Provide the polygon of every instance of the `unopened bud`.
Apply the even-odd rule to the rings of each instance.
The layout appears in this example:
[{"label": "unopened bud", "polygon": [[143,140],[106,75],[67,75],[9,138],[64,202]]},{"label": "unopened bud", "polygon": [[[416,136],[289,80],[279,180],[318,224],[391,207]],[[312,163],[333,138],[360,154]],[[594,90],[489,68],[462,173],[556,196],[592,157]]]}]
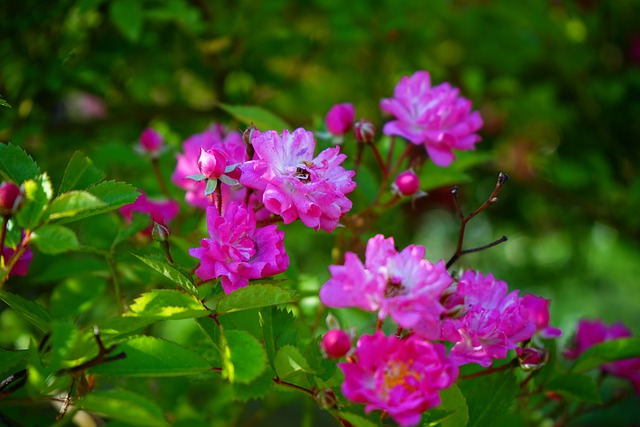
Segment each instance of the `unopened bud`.
[{"label": "unopened bud", "polygon": [[153,155],[157,154],[162,149],[163,145],[163,139],[161,135],[152,128],[146,128],[142,133],[140,137],[140,146],[143,152]]},{"label": "unopened bud", "polygon": [[322,389],[315,393],[314,397],[320,408],[326,410],[334,408],[336,405],[337,401],[336,397],[334,393],[331,389]]},{"label": "unopened bud", "polygon": [[331,107],[325,118],[325,123],[330,133],[335,136],[341,136],[350,130],[354,123],[355,111],[353,104],[349,103],[344,103],[342,104],[337,104]]},{"label": "unopened bud", "polygon": [[226,155],[221,151],[213,148],[205,151],[205,150],[201,148],[198,164],[199,169],[202,175],[208,179],[214,180],[220,178],[220,176],[224,174],[228,163]]},{"label": "unopened bud", "polygon": [[13,214],[20,208],[23,199],[21,190],[19,186],[12,182],[3,182],[0,186],[0,215],[4,216]]},{"label": "unopened bud", "polygon": [[152,234],[152,238],[154,241],[161,242],[166,242],[168,239],[170,234],[168,229],[166,226],[156,222],[153,223]]},{"label": "unopened bud", "polygon": [[400,173],[396,178],[392,186],[394,190],[405,196],[410,196],[414,194],[419,190],[420,186],[420,181],[418,176],[411,170],[407,170]]},{"label": "unopened bud", "polygon": [[375,134],[375,129],[373,124],[369,120],[362,119],[355,123],[354,128],[354,133],[356,141],[360,143],[373,143]]},{"label": "unopened bud", "polygon": [[351,341],[349,335],[345,331],[338,329],[332,329],[327,332],[322,339],[321,344],[323,350],[328,358],[340,358],[346,355],[351,348]]},{"label": "unopened bud", "polygon": [[544,349],[529,347],[523,349],[519,357],[520,364],[523,370],[528,371],[534,370],[538,369],[546,364],[549,356],[546,350]]}]

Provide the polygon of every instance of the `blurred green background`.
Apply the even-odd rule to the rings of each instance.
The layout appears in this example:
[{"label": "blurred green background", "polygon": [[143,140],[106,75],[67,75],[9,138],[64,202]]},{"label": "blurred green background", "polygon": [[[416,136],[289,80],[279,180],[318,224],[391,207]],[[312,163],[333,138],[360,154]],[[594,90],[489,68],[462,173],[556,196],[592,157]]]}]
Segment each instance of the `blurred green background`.
[{"label": "blurred green background", "polygon": [[[130,151],[142,129],[150,124],[163,132],[173,150],[179,150],[182,139],[216,121],[231,121],[217,103],[261,105],[296,126],[315,127],[333,103],[354,102],[358,118],[369,118],[381,132],[380,97],[390,97],[399,78],[421,69],[429,71],[435,84],[448,80],[472,101],[485,120],[479,151],[490,153],[492,159],[459,179],[463,206],[467,212],[479,205],[493,188],[499,170],[512,176],[498,203],[470,223],[466,246],[482,245],[504,234],[510,241],[493,249],[463,258],[458,265],[490,271],[514,287],[552,298],[552,323],[570,333],[577,318],[598,317],[607,322],[621,321],[640,334],[640,174],[640,2],[636,0],[497,0],[369,1],[313,0],[306,1],[194,0],[61,0],[44,4],[38,0],[11,0],[0,3],[0,94],[13,108],[0,110],[0,141],[22,145],[58,181],[72,152],[82,148],[109,177],[126,180],[154,195],[160,195],[152,174],[139,172],[146,163]],[[412,242],[426,245],[429,259],[449,258],[454,249],[458,226],[447,189],[433,191],[414,208],[403,207],[407,227],[385,221],[379,231],[394,235],[400,248]],[[329,260],[330,237],[311,233],[321,244],[304,243],[307,237],[289,237],[287,247],[308,259]],[[328,276],[326,264],[299,262],[297,268],[313,282],[322,283]],[[172,154],[161,159],[167,177],[175,164]],[[172,190],[178,200],[182,194],[175,186]]]}]

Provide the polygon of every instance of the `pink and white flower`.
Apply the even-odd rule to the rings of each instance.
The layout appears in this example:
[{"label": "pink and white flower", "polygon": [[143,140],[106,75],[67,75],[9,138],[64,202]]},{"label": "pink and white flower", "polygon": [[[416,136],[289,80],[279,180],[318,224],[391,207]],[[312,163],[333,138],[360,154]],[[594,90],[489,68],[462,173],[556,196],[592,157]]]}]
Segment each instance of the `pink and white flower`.
[{"label": "pink and white flower", "polygon": [[[463,300],[463,314],[455,318],[445,318],[442,323],[442,339],[456,343],[448,355],[456,365],[475,363],[487,368],[495,358],[506,358],[508,350],[519,348],[517,343],[524,341],[532,337],[536,330],[536,325],[529,317],[529,313],[517,291],[507,294],[507,283],[494,279],[492,274],[483,275],[481,272],[467,271],[463,275],[457,285],[455,292],[447,297],[452,304],[458,305],[462,296]],[[445,305],[449,310],[449,303],[445,300]]]},{"label": "pink and white flower", "polygon": [[380,330],[374,335],[362,335],[358,342],[355,352],[355,362],[337,364],[344,373],[344,381],[341,388],[343,393],[349,400],[365,404],[366,413],[376,410],[385,410],[400,426],[413,426],[419,423],[423,412],[440,404],[439,391],[451,387],[458,375],[458,369],[446,356],[446,348],[441,344],[433,344],[415,335],[402,339],[392,336],[387,337]]},{"label": "pink and white flower", "polygon": [[200,264],[196,270],[197,276],[204,281],[219,278],[224,291],[228,294],[237,289],[247,286],[250,279],[257,279],[271,276],[284,272],[289,264],[289,258],[285,251],[283,243],[284,232],[277,230],[277,225],[270,225],[263,227],[257,227],[254,212],[238,202],[231,201],[228,205],[222,217],[216,208],[210,205],[206,210],[207,231],[210,237],[201,239],[200,248],[194,248],[189,250],[190,255],[200,259]]},{"label": "pink and white flower", "polygon": [[476,133],[484,124],[478,111],[471,111],[471,101],[459,96],[459,90],[445,83],[432,87],[429,73],[425,71],[419,71],[408,77],[403,77],[396,87],[394,93],[394,98],[388,98],[381,100],[381,109],[393,115],[396,119],[389,122],[383,127],[383,133],[387,135],[398,135],[417,145],[424,145],[429,156],[436,165],[443,167],[449,166],[456,157],[451,150],[473,150],[480,138]]},{"label": "pink and white flower", "polygon": [[239,166],[242,172],[240,183],[248,187],[263,191],[262,202],[269,211],[282,217],[286,225],[299,218],[306,226],[331,232],[337,227],[340,217],[351,209],[353,203],[344,195],[354,190],[356,185],[352,178],[355,172],[346,170],[340,165],[347,157],[340,153],[339,147],[328,148],[314,158],[315,144],[313,133],[300,128],[291,133],[285,129],[281,135],[274,131],[269,131],[262,133],[256,132],[252,134],[252,143],[255,150],[255,160],[249,161]]},{"label": "pink and white flower", "polygon": [[430,339],[437,339],[440,334],[440,316],[445,310],[440,301],[442,293],[453,282],[442,260],[435,264],[424,259],[425,251],[423,246],[411,245],[400,252],[396,252],[393,239],[378,235],[368,241],[364,265],[355,254],[347,251],[344,265],[330,265],[331,278],[320,289],[320,298],[323,304],[332,307],[356,307],[369,311],[378,311],[378,318],[382,320],[389,316],[402,328],[411,329],[420,336]]}]

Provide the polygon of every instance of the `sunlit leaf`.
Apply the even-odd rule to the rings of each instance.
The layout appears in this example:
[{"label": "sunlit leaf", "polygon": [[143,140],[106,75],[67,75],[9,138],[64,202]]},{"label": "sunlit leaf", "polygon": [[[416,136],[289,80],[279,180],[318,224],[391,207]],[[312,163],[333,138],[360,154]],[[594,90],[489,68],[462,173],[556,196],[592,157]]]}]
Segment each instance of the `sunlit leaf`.
[{"label": "sunlit leaf", "polygon": [[297,299],[297,294],[295,291],[286,289],[271,285],[258,285],[256,284],[241,288],[221,298],[216,308],[217,313],[221,314],[250,309],[293,302]]},{"label": "sunlit leaf", "polygon": [[115,390],[103,390],[93,391],[77,402],[82,409],[100,414],[104,417],[124,422],[128,425],[156,427],[154,426],[169,426],[161,408],[154,402],[143,396],[124,389],[119,389]]},{"label": "sunlit leaf", "polygon": [[203,306],[194,296],[188,295],[176,290],[169,290],[155,289],[136,298],[134,302],[129,308],[128,316],[137,317],[148,317],[162,319],[182,319],[206,316],[211,312]]},{"label": "sunlit leaf", "polygon": [[137,258],[150,267],[162,274],[173,282],[186,290],[193,295],[197,295],[198,292],[194,284],[193,278],[191,276],[187,271],[176,265],[170,263],[164,259],[138,256],[134,254]]},{"label": "sunlit leaf", "polygon": [[223,336],[221,348],[223,359],[223,376],[233,383],[237,382],[246,383],[253,381],[264,371],[266,365],[267,357],[264,349],[260,342],[250,334],[241,330],[225,330]]}]

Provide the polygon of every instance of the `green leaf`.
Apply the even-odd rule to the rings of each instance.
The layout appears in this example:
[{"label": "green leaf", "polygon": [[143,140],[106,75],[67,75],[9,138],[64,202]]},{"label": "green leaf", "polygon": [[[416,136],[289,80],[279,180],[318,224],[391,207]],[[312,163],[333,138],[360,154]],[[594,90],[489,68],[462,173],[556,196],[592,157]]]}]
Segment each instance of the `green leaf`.
[{"label": "green leaf", "polygon": [[49,373],[53,373],[61,366],[61,362],[66,359],[78,336],[78,332],[71,320],[65,320],[63,321],[54,321],[51,325],[51,336],[50,340],[51,348],[51,352],[47,354],[50,355],[51,359],[47,367]]},{"label": "green leaf", "polygon": [[545,390],[555,392],[566,397],[597,404],[602,402],[597,385],[594,379],[586,375],[571,373],[567,373],[554,378],[545,385]]},{"label": "green leaf", "polygon": [[112,181],[105,181],[87,189],[86,192],[90,194],[102,202],[101,206],[94,209],[90,209],[84,210],[72,217],[61,218],[56,221],[61,224],[108,212],[116,209],[127,204],[134,203],[140,194],[134,187],[127,183]]},{"label": "green leaf", "polygon": [[243,383],[247,383],[256,379],[265,369],[267,358],[265,350],[259,341],[250,334],[245,331],[239,330],[227,330],[221,336],[221,345],[223,360],[223,368],[222,375],[232,383],[238,382]]},{"label": "green leaf", "polygon": [[50,314],[40,305],[34,302],[25,299],[19,296],[0,289],[0,298],[18,314],[25,319],[44,332],[48,332],[50,327],[50,323],[52,319]]},{"label": "green leaf", "polygon": [[133,42],[137,41],[141,35],[144,18],[142,4],[136,0],[115,0],[111,2],[109,10],[109,16],[111,21],[118,30],[128,39]]},{"label": "green leaf", "polygon": [[[457,384],[454,384],[450,387],[441,391],[440,392],[441,402],[440,409],[453,412],[439,422],[443,427],[466,427],[469,421],[469,412],[465,398]],[[427,412],[427,421],[430,416]]]},{"label": "green leaf", "polygon": [[267,396],[273,387],[273,379],[275,375],[273,371],[268,367],[258,378],[246,384],[236,382],[232,384],[232,388],[234,399],[245,402],[254,399],[261,399]]},{"label": "green leaf", "polygon": [[218,314],[228,313],[262,307],[293,302],[297,299],[296,291],[284,289],[273,285],[260,285],[254,284],[237,290],[221,298],[216,308]]},{"label": "green leaf", "polygon": [[146,426],[152,427],[159,426],[167,426],[171,425],[167,421],[162,411],[158,405],[145,397],[127,390],[121,389],[115,390],[95,391],[87,395],[82,399],[77,402],[80,407],[85,410],[98,413],[111,419],[125,422],[127,425]]},{"label": "green leaf", "polygon": [[444,409],[437,407],[438,408],[433,408],[424,413],[421,421],[423,427],[440,425],[446,419],[457,412],[452,409]]},{"label": "green leaf", "polygon": [[8,108],[12,108],[10,104],[4,99],[0,97],[0,106],[3,106]]},{"label": "green leaf", "polygon": [[328,381],[333,375],[336,369],[336,362],[323,357],[320,347],[321,336],[314,339],[311,339],[309,343],[305,348],[303,354],[304,358],[308,361],[310,368],[316,373],[315,375],[324,381]]},{"label": "green leaf", "polygon": [[71,158],[66,168],[59,190],[59,194],[65,193],[74,190],[84,190],[104,179],[105,176],[103,172],[98,169],[89,158],[85,156],[83,152],[79,151],[76,151]]},{"label": "green leaf", "polygon": [[60,195],[52,201],[47,210],[46,214],[50,220],[56,220],[61,218],[72,217],[71,220],[76,220],[77,216],[82,213],[88,211],[96,211],[106,206],[105,203],[91,194],[84,191],[75,190]]},{"label": "green leaf", "polygon": [[220,107],[239,121],[247,125],[254,124],[257,129],[263,132],[270,130],[274,130],[280,132],[284,129],[291,129],[290,125],[288,124],[282,119],[269,111],[257,106],[245,106],[237,105],[219,104]]},{"label": "green leaf", "polygon": [[348,412],[343,411],[339,411],[338,414],[341,418],[347,421],[354,427],[376,427],[376,424],[368,420],[360,415]]},{"label": "green leaf", "polygon": [[98,323],[100,334],[105,345],[107,345],[124,337],[140,333],[146,327],[157,321],[157,319],[151,318],[147,318],[125,317],[119,316],[107,319]]},{"label": "green leaf", "polygon": [[585,350],[577,359],[571,369],[572,372],[578,373],[582,373],[607,363],[631,358],[640,357],[640,338],[622,338],[608,341],[597,344]]},{"label": "green leaf", "polygon": [[74,317],[81,315],[91,309],[102,296],[106,289],[106,281],[102,278],[90,276],[86,276],[81,278],[75,277],[66,279],[55,287],[51,295],[50,304],[50,310],[52,315],[57,318]]},{"label": "green leaf", "polygon": [[32,158],[21,148],[15,145],[9,144],[0,144],[0,175],[6,179],[14,182],[20,185],[26,180],[35,179],[40,173],[40,169]]},{"label": "green leaf", "polygon": [[157,289],[143,294],[135,300],[133,304],[129,307],[130,311],[126,315],[133,317],[148,317],[160,319],[182,319],[206,316],[211,312],[203,306],[201,302],[192,295],[188,295],[176,290],[165,290]]},{"label": "green leaf", "polygon": [[62,253],[73,250],[77,250],[79,247],[79,243],[75,234],[71,229],[60,225],[54,225],[50,224],[41,227],[32,233],[31,242],[43,253],[53,255]]},{"label": "green leaf", "polygon": [[296,347],[289,345],[285,345],[279,349],[274,360],[275,370],[279,378],[282,379],[302,373],[315,373],[310,367],[308,362]]},{"label": "green leaf", "polygon": [[216,348],[219,348],[220,336],[220,329],[212,318],[197,318],[196,321],[199,326],[203,332],[207,335]]},{"label": "green leaf", "polygon": [[33,179],[29,179],[23,183],[25,198],[24,204],[16,216],[19,225],[27,230],[31,230],[40,224],[43,216],[48,206],[53,194],[51,183],[46,173],[45,173]]},{"label": "green leaf", "polygon": [[187,271],[178,266],[160,258],[139,256],[134,254],[137,258],[150,267],[162,274],[176,284],[180,286],[193,295],[197,295],[198,292],[194,284],[193,278],[191,276]]},{"label": "green leaf", "polygon": [[91,372],[98,375],[142,377],[165,376],[179,376],[195,374],[212,370],[210,364],[198,354],[173,342],[168,341],[148,336],[139,336],[119,343],[112,355],[124,352],[126,357],[121,359],[102,364],[91,368]]},{"label": "green leaf", "polygon": [[273,306],[260,310],[259,314],[260,324],[262,330],[262,334],[270,365],[275,371],[275,357],[278,349],[284,345],[288,345],[297,346],[298,342],[298,338],[294,314],[287,310],[281,310]]},{"label": "green leaf", "polygon": [[495,373],[491,375],[460,382],[460,387],[467,403],[469,415],[469,420],[468,427],[491,425],[494,420],[500,415],[511,411],[518,388],[516,379],[511,371]]},{"label": "green leaf", "polygon": [[0,377],[3,379],[11,373],[14,373],[26,367],[26,363],[29,355],[27,350],[23,350],[9,351],[4,349],[0,347]]}]

